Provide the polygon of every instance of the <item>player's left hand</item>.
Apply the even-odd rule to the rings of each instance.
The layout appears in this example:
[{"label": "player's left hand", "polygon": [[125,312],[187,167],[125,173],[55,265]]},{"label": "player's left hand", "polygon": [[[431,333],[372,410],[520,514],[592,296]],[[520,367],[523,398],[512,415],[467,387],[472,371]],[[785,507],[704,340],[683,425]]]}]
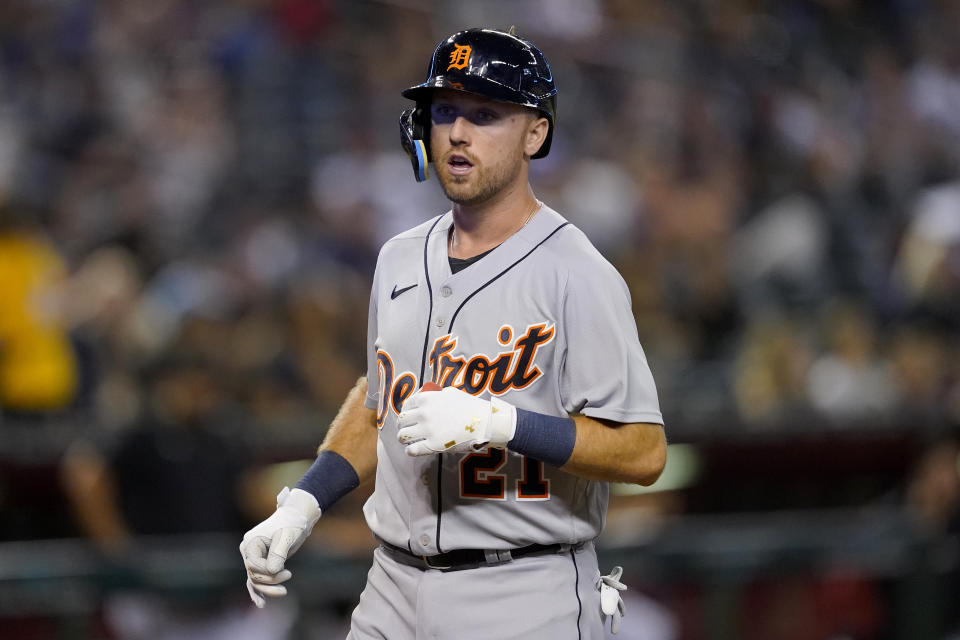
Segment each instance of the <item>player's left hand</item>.
[{"label": "player's left hand", "polygon": [[476,397],[454,387],[447,387],[438,392],[419,391],[406,400],[399,416],[398,441],[406,446],[406,451],[411,457],[446,452],[473,452],[485,447],[504,448],[513,437],[516,429],[516,409],[510,404],[498,398],[487,400]]},{"label": "player's left hand", "polygon": [[622,574],[622,567],[616,565],[609,575],[600,576],[596,586],[600,591],[602,613],[605,617],[611,617],[611,632],[616,635],[619,631],[621,619],[625,614],[625,606],[620,594],[621,591],[627,590],[627,586],[620,581]]}]

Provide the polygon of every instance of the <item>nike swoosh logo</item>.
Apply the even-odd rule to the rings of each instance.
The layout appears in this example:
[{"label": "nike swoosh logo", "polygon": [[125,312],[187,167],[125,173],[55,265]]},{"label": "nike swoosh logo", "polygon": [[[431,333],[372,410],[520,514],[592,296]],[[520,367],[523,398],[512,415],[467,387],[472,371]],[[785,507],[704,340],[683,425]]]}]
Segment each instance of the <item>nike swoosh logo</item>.
[{"label": "nike swoosh logo", "polygon": [[411,289],[418,286],[416,283],[414,284],[398,290],[396,284],[391,293],[391,300],[396,299],[398,296]]}]

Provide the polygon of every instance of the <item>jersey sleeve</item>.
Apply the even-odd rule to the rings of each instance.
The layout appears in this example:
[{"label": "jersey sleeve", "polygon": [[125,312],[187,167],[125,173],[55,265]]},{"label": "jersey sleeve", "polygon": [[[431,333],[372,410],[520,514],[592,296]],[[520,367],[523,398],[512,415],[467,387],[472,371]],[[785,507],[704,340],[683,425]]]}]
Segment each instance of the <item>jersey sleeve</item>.
[{"label": "jersey sleeve", "polygon": [[378,260],[371,289],[368,316],[367,345],[367,377],[368,387],[364,403],[365,408],[377,410],[379,402],[379,386],[376,343],[378,333],[377,312],[377,303],[379,287],[380,259]]},{"label": "jersey sleeve", "polygon": [[663,424],[655,383],[645,355],[639,340],[628,288],[619,273],[605,260],[599,258],[587,265],[572,265],[562,305],[562,338],[564,345],[560,376],[560,392],[564,408],[569,413],[578,413],[591,417],[625,423],[643,422]]}]

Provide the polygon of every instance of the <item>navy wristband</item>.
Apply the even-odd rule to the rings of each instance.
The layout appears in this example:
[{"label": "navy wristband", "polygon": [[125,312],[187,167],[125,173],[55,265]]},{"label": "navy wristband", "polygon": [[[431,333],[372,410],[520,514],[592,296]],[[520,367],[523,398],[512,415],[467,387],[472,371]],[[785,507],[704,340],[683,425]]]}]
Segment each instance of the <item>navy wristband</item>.
[{"label": "navy wristband", "polygon": [[514,437],[507,444],[509,449],[538,460],[559,467],[566,463],[573,451],[576,440],[576,427],[573,419],[566,417],[557,417],[520,409],[517,409],[516,431]]},{"label": "navy wristband", "polygon": [[320,453],[312,465],[297,483],[296,487],[312,494],[316,498],[322,513],[342,497],[359,485],[359,479],[356,472],[347,460],[332,450],[325,450]]}]

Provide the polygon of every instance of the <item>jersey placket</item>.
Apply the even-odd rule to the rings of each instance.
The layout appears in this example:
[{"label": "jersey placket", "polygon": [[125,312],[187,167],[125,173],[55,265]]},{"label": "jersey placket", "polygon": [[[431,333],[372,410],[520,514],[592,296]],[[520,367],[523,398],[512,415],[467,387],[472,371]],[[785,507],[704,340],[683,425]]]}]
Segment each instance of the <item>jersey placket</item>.
[{"label": "jersey placket", "polygon": [[[448,333],[449,321],[461,300],[454,293],[454,287],[449,281],[455,278],[446,262],[446,241],[449,225],[444,223],[442,217],[438,224],[425,240],[424,255],[424,267],[430,311],[428,315],[423,348],[420,384],[432,379],[433,372],[429,360],[430,350],[437,340]],[[425,493],[425,499],[411,501],[409,522],[410,530],[410,549],[414,554],[431,555],[444,551],[438,540],[440,533],[440,520],[442,516],[443,467],[442,454],[436,454],[423,469],[419,479],[418,493]]]},{"label": "jersey placket", "polygon": [[[535,249],[563,226],[566,221],[553,219],[545,210],[542,215],[535,217],[530,224],[479,261],[454,274],[450,271],[446,240],[451,224],[442,217],[428,236],[424,250],[424,269],[430,308],[424,343],[422,383],[437,376],[431,357],[432,350],[444,340],[458,341],[453,353],[468,359],[473,352],[489,351],[500,333],[502,323],[483,311],[483,300],[503,284],[513,268],[520,265]],[[431,500],[413,500],[410,506],[410,548],[413,553],[430,555],[454,548],[455,542],[443,540],[444,504],[451,505],[460,489],[451,479],[458,473],[447,473],[460,463],[438,454],[421,478],[423,485],[417,487],[418,492],[428,490]],[[445,384],[452,384],[451,372],[445,372],[444,379],[435,381]],[[520,318],[510,317],[514,323]]]}]

